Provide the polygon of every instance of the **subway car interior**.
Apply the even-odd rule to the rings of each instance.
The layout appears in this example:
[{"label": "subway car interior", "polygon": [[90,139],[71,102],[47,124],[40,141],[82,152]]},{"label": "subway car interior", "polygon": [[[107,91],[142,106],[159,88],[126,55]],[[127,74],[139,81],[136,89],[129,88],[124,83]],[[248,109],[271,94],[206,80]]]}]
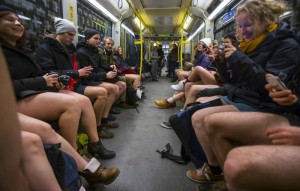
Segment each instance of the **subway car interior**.
[{"label": "subway car interior", "polygon": [[[197,60],[198,46],[202,43],[202,48],[209,62],[213,50],[222,51],[228,47],[222,45],[225,40],[225,36],[237,37],[237,19],[238,7],[249,1],[255,0],[97,0],[1,0],[0,5],[10,7],[9,11],[17,14],[27,34],[26,47],[32,51],[33,55],[38,56],[41,52],[40,46],[43,46],[46,32],[60,35],[59,30],[67,31],[57,26],[55,18],[66,20],[76,27],[74,35],[71,40],[77,49],[72,55],[77,55],[78,68],[82,62],[80,47],[81,42],[89,43],[90,38],[94,38],[95,34],[99,36],[98,48],[104,51],[105,55],[120,55],[120,60],[126,64],[126,69],[114,65],[106,76],[111,72],[124,77],[124,83],[127,88],[124,101],[116,97],[107,116],[101,118],[101,122],[112,124],[117,124],[120,128],[104,128],[108,131],[102,135],[98,130],[98,134],[105,148],[114,152],[114,157],[110,157],[108,153],[104,153],[105,157],[99,159],[101,165],[105,167],[108,172],[99,170],[99,176],[106,178],[114,167],[116,172],[110,180],[98,181],[96,174],[92,181],[84,176],[79,176],[82,190],[113,191],[149,191],[240,190],[227,185],[222,173],[222,184],[216,185],[207,177],[209,183],[195,180],[195,176],[205,172],[204,165],[206,160],[205,156],[199,159],[193,157],[194,147],[189,150],[185,144],[193,144],[188,140],[184,140],[174,126],[180,126],[180,121],[171,122],[174,115],[178,116],[190,107],[201,102],[192,101],[187,105],[188,96],[186,83],[191,82],[190,75],[197,68],[193,63]],[[300,39],[300,0],[284,0],[287,9],[277,18],[279,23],[288,23],[291,31],[296,38]],[[87,131],[80,122],[77,134],[77,149],[85,160],[89,161],[93,154],[89,153]],[[203,76],[194,78],[198,80],[202,80],[201,85],[220,85],[216,76],[217,70],[210,71],[215,75],[213,83],[205,82]],[[59,127],[61,122],[54,123],[41,119],[49,123],[60,135],[65,134]],[[190,114],[185,125],[191,126],[195,117]],[[107,53],[106,44],[109,40],[111,53]],[[116,57],[112,57],[111,65],[119,61]],[[193,133],[193,139],[199,139],[199,133]],[[91,99],[91,108],[98,102]],[[262,190],[251,186],[249,190]],[[43,59],[36,58],[37,65]],[[121,93],[121,87],[113,83],[114,87],[118,87]],[[107,103],[110,94],[107,88]],[[128,79],[132,90],[128,90]],[[58,81],[64,83],[60,75]],[[2,15],[0,7],[0,25]],[[134,98],[127,98],[133,93]],[[3,37],[0,32],[1,45]],[[88,75],[93,72],[87,69]],[[240,51],[236,45],[235,51]],[[256,176],[253,170],[251,176]],[[190,131],[195,131],[190,126]],[[65,33],[72,36],[73,33]],[[280,190],[288,190],[287,187]],[[92,35],[86,31],[90,30]],[[190,160],[184,158],[186,155]],[[191,169],[195,170],[193,175]],[[71,69],[75,70],[73,65]],[[106,157],[110,159],[103,160]]]}]

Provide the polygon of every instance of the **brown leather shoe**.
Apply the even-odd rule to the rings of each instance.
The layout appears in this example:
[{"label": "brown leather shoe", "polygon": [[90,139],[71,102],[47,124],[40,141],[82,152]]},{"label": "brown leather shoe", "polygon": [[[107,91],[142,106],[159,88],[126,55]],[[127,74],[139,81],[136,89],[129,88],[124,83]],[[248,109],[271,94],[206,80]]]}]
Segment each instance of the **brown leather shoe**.
[{"label": "brown leather shoe", "polygon": [[131,105],[129,105],[129,104],[125,102],[121,102],[118,106],[125,109],[135,109],[135,106]]},{"label": "brown leather shoe", "polygon": [[79,175],[85,178],[85,179],[90,185],[91,186],[94,184],[103,184],[107,185],[112,183],[118,176],[120,172],[121,171],[117,168],[116,167],[106,168],[102,166],[101,166],[93,173],[88,170],[89,169],[84,170],[81,172],[79,172]]},{"label": "brown leather shoe", "polygon": [[118,128],[119,126],[119,124],[118,123],[108,122],[106,124],[102,124],[103,127],[112,128]]},{"label": "brown leather shoe", "polygon": [[102,138],[113,138],[114,136],[114,134],[113,133],[108,131],[107,128],[104,127],[103,130],[102,129],[99,133],[98,131],[98,136]]}]

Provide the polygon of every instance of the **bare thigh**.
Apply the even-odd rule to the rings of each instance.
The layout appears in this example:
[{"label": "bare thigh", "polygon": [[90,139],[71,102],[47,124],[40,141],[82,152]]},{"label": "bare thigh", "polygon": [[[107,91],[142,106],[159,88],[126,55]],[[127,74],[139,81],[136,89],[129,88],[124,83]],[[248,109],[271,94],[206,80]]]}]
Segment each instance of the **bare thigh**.
[{"label": "bare thigh", "polygon": [[31,96],[18,101],[17,104],[17,108],[18,112],[22,113],[31,117],[46,121],[57,120],[60,116],[63,113],[72,105],[77,102],[74,98],[64,94],[59,93],[45,92],[47,93],[43,93]]},{"label": "bare thigh", "polygon": [[[233,140],[241,144],[271,144],[270,140],[267,137],[266,130],[273,127],[278,126],[285,126],[289,125],[287,119],[281,116],[269,113],[255,112],[225,112],[221,113],[215,113],[206,117],[206,131],[208,132],[212,131],[218,134],[222,134],[225,139]],[[213,129],[210,128],[213,127]]]},{"label": "bare thigh", "polygon": [[224,171],[225,175],[225,179],[229,181],[230,186],[234,186],[236,190],[257,190],[255,191],[266,190],[283,190],[287,191],[292,190],[296,191],[300,190],[300,186],[299,182],[300,178],[300,146],[286,146],[272,145],[268,146],[264,145],[262,146],[255,146],[239,147],[232,150],[228,155],[225,163],[225,167]]}]

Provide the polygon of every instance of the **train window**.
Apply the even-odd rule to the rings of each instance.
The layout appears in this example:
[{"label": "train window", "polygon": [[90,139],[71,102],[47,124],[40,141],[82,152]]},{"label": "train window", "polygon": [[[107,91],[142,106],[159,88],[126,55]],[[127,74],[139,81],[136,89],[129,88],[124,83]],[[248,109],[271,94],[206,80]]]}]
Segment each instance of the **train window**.
[{"label": "train window", "polygon": [[15,10],[16,10],[25,26],[28,34],[29,38],[28,46],[34,51],[37,46],[39,45],[43,38],[44,34],[44,29],[54,28],[53,24],[54,24],[52,19],[55,17],[62,17],[62,0],[41,1],[31,0],[24,0],[20,1],[14,0],[4,0],[3,4],[10,7]]},{"label": "train window", "polygon": [[91,28],[95,29],[95,30],[99,31],[102,37],[111,37],[112,35],[112,22],[108,19],[101,15],[100,11],[98,11],[91,5],[83,1],[78,1],[77,5],[78,23],[78,32],[79,34],[83,34],[86,29]]}]

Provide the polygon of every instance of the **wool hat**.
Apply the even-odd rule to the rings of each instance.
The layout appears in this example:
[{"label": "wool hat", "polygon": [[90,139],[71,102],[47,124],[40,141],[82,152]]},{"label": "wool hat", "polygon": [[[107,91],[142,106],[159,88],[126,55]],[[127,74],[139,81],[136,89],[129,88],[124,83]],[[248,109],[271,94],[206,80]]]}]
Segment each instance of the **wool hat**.
[{"label": "wool hat", "polygon": [[15,13],[17,15],[18,15],[16,11],[11,8],[4,5],[0,5],[0,12],[3,11],[7,11]]},{"label": "wool hat", "polygon": [[56,34],[58,34],[68,32],[75,31],[75,32],[77,31],[76,28],[73,23],[65,19],[57,18],[57,16],[54,20],[54,24],[56,32]]},{"label": "wool hat", "polygon": [[204,38],[199,41],[202,42],[208,47],[209,47],[212,41],[210,38]]},{"label": "wool hat", "polygon": [[84,31],[85,39],[87,40],[94,36],[95,34],[99,34],[100,36],[100,32],[96,31],[98,30],[92,29],[88,29]]},{"label": "wool hat", "polygon": [[134,35],[134,39],[140,40],[138,39],[140,39],[140,35],[136,33]]}]

